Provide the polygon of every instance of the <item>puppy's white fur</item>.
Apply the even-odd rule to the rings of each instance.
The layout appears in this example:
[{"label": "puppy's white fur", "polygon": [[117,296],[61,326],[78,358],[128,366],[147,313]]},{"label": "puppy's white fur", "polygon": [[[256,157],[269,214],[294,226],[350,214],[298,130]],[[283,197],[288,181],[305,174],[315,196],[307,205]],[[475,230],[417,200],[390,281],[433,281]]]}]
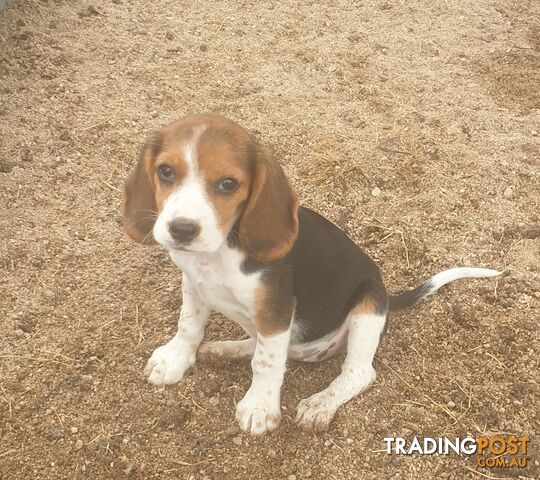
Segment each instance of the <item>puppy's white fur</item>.
[{"label": "puppy's white fur", "polygon": [[195,361],[196,353],[203,338],[205,325],[211,308],[221,312],[238,323],[253,338],[249,341],[231,342],[214,342],[207,346],[201,346],[201,354],[221,353],[230,358],[240,353],[247,355],[254,353],[252,361],[253,377],[252,384],[237,408],[237,418],[242,429],[258,435],[278,426],[280,418],[280,392],[286,365],[291,330],[272,336],[264,337],[258,334],[253,320],[255,316],[255,293],[259,283],[261,272],[246,274],[240,268],[242,257],[237,250],[229,248],[225,242],[215,253],[193,254],[175,251],[170,252],[171,258],[183,271],[183,305],[177,333],[171,341],[156,349],[149,360],[145,371],[150,382],[157,385],[174,383],[182,379]]},{"label": "puppy's white fur", "polygon": [[286,366],[287,354],[290,336],[290,329],[274,336],[264,337],[258,334],[255,352],[251,363],[253,372],[252,384],[244,397],[237,405],[236,416],[242,430],[256,434],[261,434],[278,426],[281,417],[280,400],[280,393]]},{"label": "puppy's white fur", "polygon": [[166,344],[156,349],[148,361],[145,370],[149,382],[158,385],[172,384],[180,381],[195,362],[197,350],[204,336],[204,328],[210,313],[210,308],[202,299],[186,275],[183,274],[183,302],[176,335]]},{"label": "puppy's white fur", "polygon": [[301,401],[298,407],[296,421],[303,426],[317,430],[325,430],[339,407],[357,395],[363,390],[375,379],[376,375],[372,362],[382,334],[386,320],[386,315],[369,314],[371,315],[351,315],[346,321],[348,326],[347,355],[340,375],[324,390],[315,394],[308,398]]}]

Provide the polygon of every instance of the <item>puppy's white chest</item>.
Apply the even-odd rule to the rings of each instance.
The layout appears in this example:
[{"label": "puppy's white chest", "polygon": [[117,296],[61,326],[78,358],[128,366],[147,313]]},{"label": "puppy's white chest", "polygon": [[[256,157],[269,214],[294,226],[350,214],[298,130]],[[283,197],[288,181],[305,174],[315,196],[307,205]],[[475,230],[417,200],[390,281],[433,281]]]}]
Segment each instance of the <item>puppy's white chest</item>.
[{"label": "puppy's white chest", "polygon": [[222,266],[218,264],[208,263],[203,261],[194,265],[190,272],[186,272],[200,294],[211,307],[225,314],[236,309],[243,310],[241,301],[237,296],[236,282],[234,278],[230,273],[223,270]]},{"label": "puppy's white chest", "polygon": [[210,254],[186,254],[171,252],[171,258],[184,272],[188,276],[194,287],[207,304],[212,308],[238,323],[251,335],[255,332],[253,320],[255,292],[258,284],[260,274],[256,273],[247,275],[240,268],[243,259],[237,251],[230,249]]}]

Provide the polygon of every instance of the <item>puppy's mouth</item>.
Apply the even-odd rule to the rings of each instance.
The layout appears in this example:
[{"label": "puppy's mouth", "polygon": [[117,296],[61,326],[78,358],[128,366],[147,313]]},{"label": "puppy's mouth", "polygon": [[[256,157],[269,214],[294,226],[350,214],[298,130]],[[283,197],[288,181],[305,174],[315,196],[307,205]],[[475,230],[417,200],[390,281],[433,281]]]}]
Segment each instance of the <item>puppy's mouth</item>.
[{"label": "puppy's mouth", "polygon": [[181,252],[194,252],[186,247],[187,246],[182,245],[174,245],[170,247],[173,250]]}]

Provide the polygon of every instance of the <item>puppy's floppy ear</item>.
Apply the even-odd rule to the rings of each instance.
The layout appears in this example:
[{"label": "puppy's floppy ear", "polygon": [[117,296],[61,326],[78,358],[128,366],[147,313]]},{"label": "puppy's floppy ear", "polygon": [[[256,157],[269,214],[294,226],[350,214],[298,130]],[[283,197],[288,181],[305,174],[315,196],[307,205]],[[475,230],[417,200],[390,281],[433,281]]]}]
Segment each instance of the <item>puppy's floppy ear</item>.
[{"label": "puppy's floppy ear", "polygon": [[157,207],[155,197],[155,188],[153,180],[153,170],[154,160],[161,147],[161,137],[157,134],[148,139],[142,150],[137,164],[130,174],[126,181],[124,186],[123,205],[123,224],[124,230],[131,238],[140,243],[149,244],[155,242],[151,233],[157,217]]},{"label": "puppy's floppy ear", "polygon": [[239,224],[239,242],[241,247],[252,257],[260,261],[269,262],[283,257],[291,248],[296,238],[298,231],[298,200],[282,169],[274,157],[271,151],[265,147],[255,144],[254,147],[252,181],[250,195],[245,209]]}]

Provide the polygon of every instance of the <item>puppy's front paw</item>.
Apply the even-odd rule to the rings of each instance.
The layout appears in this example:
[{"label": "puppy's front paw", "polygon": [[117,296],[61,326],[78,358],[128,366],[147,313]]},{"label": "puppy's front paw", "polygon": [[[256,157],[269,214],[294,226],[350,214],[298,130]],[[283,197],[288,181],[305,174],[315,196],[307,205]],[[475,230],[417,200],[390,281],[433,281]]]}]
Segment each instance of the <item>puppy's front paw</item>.
[{"label": "puppy's front paw", "polygon": [[148,361],[143,373],[148,377],[148,381],[153,384],[159,386],[176,383],[184,377],[187,371],[195,362],[195,352],[190,352],[184,347],[173,340],[155,350]]},{"label": "puppy's front paw", "polygon": [[262,396],[260,392],[255,392],[251,387],[242,400],[238,403],[236,411],[236,416],[242,430],[255,435],[259,435],[276,428],[280,422],[281,414],[279,400],[271,397],[273,395]]}]

